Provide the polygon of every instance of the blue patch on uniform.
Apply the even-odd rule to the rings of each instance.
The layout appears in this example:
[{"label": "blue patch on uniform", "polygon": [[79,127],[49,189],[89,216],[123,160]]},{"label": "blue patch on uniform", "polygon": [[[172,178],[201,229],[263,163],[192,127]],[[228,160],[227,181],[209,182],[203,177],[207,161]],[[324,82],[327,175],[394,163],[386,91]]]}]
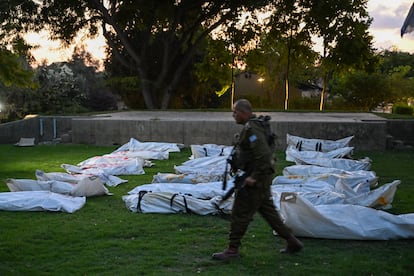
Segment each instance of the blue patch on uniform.
[{"label": "blue patch on uniform", "polygon": [[257,136],[253,134],[253,135],[250,136],[249,139],[251,143],[257,140]]}]

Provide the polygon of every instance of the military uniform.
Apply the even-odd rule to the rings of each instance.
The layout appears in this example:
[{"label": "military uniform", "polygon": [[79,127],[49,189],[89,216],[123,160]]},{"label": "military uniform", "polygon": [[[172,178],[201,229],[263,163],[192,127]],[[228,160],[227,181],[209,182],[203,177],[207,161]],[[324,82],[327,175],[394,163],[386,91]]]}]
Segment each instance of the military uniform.
[{"label": "military uniform", "polygon": [[255,213],[259,212],[271,227],[282,237],[286,239],[291,235],[291,231],[283,222],[279,214],[275,208],[271,194],[270,187],[274,172],[274,149],[270,149],[263,128],[258,120],[253,116],[244,126],[239,136],[239,140],[236,145],[236,149],[234,159],[235,166],[242,170],[255,179],[256,183],[251,186],[245,186],[236,192],[232,213],[232,219],[229,237],[229,247],[234,248],[238,248],[250,222],[251,222]]}]

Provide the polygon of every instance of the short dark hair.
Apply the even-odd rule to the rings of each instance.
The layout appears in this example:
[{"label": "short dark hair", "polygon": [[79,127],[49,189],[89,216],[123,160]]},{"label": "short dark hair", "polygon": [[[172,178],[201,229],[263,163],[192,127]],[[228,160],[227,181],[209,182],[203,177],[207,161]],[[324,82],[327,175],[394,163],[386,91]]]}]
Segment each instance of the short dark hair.
[{"label": "short dark hair", "polygon": [[246,99],[240,99],[235,102],[234,107],[242,111],[251,113],[252,111],[252,106],[250,102]]}]

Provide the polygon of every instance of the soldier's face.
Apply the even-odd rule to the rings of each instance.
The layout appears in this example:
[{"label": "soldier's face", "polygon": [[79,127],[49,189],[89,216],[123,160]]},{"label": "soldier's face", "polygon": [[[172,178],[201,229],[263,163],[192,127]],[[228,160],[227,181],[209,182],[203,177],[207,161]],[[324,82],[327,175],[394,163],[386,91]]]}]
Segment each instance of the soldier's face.
[{"label": "soldier's face", "polygon": [[233,110],[233,117],[237,124],[245,124],[248,120],[249,118],[249,114],[246,112],[237,108],[238,107],[234,107]]}]

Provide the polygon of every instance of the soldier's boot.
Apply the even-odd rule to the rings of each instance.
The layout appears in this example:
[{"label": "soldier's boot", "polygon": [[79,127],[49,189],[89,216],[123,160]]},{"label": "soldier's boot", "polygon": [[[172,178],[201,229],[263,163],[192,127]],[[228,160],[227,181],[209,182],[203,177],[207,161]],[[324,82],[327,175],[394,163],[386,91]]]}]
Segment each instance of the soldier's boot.
[{"label": "soldier's boot", "polygon": [[239,258],[240,254],[239,256],[238,248],[229,246],[228,248],[221,252],[215,253],[212,256],[213,259],[216,260],[226,261],[232,259]]},{"label": "soldier's boot", "polygon": [[304,246],[302,242],[297,239],[293,234],[291,234],[286,238],[287,244],[286,248],[280,250],[280,253],[285,254],[293,254],[300,251]]}]

